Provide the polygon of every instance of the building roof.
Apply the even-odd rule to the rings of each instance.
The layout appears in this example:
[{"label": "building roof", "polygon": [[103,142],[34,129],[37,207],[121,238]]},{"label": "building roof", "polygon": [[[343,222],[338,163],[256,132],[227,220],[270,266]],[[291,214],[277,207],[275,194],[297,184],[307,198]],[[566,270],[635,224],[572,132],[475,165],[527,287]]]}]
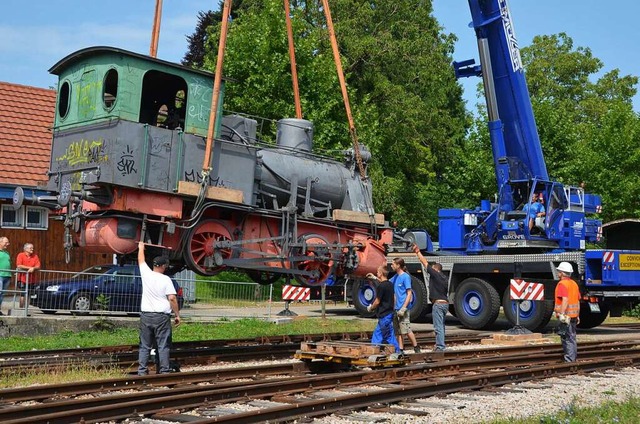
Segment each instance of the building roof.
[{"label": "building roof", "polygon": [[54,121],[56,90],[39,88],[2,82],[0,82],[0,185],[6,186],[17,185],[35,188],[48,180],[46,174],[50,166],[51,130]]}]

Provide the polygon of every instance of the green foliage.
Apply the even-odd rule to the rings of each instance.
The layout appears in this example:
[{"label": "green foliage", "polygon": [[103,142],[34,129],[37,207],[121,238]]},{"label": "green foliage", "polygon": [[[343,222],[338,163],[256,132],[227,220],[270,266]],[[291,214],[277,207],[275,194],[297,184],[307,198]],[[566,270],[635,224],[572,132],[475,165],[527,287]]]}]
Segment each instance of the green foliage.
[{"label": "green foliage", "polygon": [[236,282],[246,282],[248,283],[253,281],[244,273],[236,271],[223,271],[212,277],[198,276],[198,281],[213,281]]},{"label": "green foliage", "polygon": [[108,318],[103,312],[108,311],[109,307],[110,297],[102,293],[95,297],[94,305],[95,309],[101,312],[98,317],[96,321],[92,324],[92,328],[98,331],[111,331],[115,330],[115,323]]},{"label": "green foliage", "polygon": [[[336,0],[330,4],[358,138],[373,152],[369,168],[376,210],[401,226],[426,228],[434,234],[437,230],[437,212],[439,208],[473,207],[482,199],[492,199],[496,191],[494,169],[484,109],[480,104],[475,120],[465,110],[460,88],[450,67],[455,36],[444,33],[432,13],[431,3],[414,0],[359,2]],[[637,90],[638,76],[622,76],[617,69],[602,73],[604,64],[587,47],[576,47],[567,33],[535,37],[532,45],[521,49],[531,98],[550,177],[566,184],[577,185],[584,181],[588,192],[602,195],[604,211],[601,216],[605,221],[640,215],[640,150],[638,146],[640,122],[632,107],[632,98]],[[275,139],[275,119],[294,116],[291,75],[282,3],[276,0],[244,0],[230,23],[223,75],[232,79],[226,84],[225,109],[269,118],[260,128],[262,138]],[[291,2],[291,12],[303,115],[315,124],[315,149],[333,153],[352,146],[324,17],[316,3]],[[204,68],[215,69],[220,23],[215,21],[204,37],[199,26],[198,40],[205,44]]]},{"label": "green foliage", "polygon": [[[245,319],[234,321],[224,318],[212,323],[196,323],[186,320],[173,330],[173,342],[230,339],[255,338],[263,336],[272,336],[302,334],[313,334],[372,331],[375,325],[375,320],[358,321],[350,320],[323,320],[319,318],[298,319],[288,324],[278,324],[256,319]],[[28,337],[10,337],[3,339],[0,351],[23,351],[123,345],[138,345],[139,337],[137,328],[120,328],[114,331],[63,332],[57,335]],[[117,367],[96,369],[87,365],[80,365],[66,370],[43,373],[41,369],[28,370],[22,373],[4,374],[0,375],[0,388],[13,388],[38,384],[52,384],[122,377],[128,372]]]},{"label": "green foliage", "polygon": [[[179,327],[174,328],[173,335],[173,341],[192,341],[214,339],[226,339],[247,338],[272,335],[303,334],[309,334],[360,331],[372,331],[376,323],[372,320],[359,321],[349,320],[323,320],[319,318],[294,319],[291,323],[277,324],[257,319],[246,319],[231,321],[224,319],[213,323],[191,322],[185,319]],[[62,332],[56,335],[23,337],[12,336],[3,339],[0,351],[21,351],[106,346],[129,345],[137,345],[139,341],[138,328],[119,328],[113,331],[82,331],[78,332],[68,331]]]},{"label": "green foliage", "polygon": [[623,311],[623,315],[629,317],[640,318],[640,305],[636,305],[636,306],[632,308],[628,308]]},{"label": "green foliage", "polygon": [[584,181],[587,191],[602,195],[604,210],[602,217],[605,221],[636,216],[640,213],[640,182],[637,170],[640,165],[640,152],[638,142],[640,135],[640,119],[632,107],[632,98],[637,92],[638,76],[621,76],[616,68],[598,77],[604,64],[593,56],[590,48],[574,47],[573,41],[566,33],[556,35],[535,37],[532,45],[523,49],[522,54],[527,71],[527,79],[543,149],[551,177],[574,186]]},{"label": "green foliage", "polygon": [[[462,153],[465,132],[470,120],[461,98],[461,91],[450,66],[455,37],[441,34],[439,25],[433,16],[430,2],[407,0],[388,2],[357,2],[337,0],[330,5],[349,94],[349,99],[359,140],[371,150],[370,174],[374,184],[374,202],[377,211],[407,226],[424,226],[435,230],[438,207],[449,202],[449,191],[439,187],[448,165]],[[288,48],[282,3],[276,0],[245,0],[230,25],[223,74],[233,80],[226,84],[225,109],[265,117],[274,120],[295,115]],[[335,152],[351,147],[346,116],[324,16],[314,3],[292,2],[291,12],[301,99],[304,118],[313,121],[315,150]],[[215,69],[220,27],[218,23],[209,28],[205,64],[208,69]],[[263,138],[274,139],[274,122],[267,122],[260,127]]]}]

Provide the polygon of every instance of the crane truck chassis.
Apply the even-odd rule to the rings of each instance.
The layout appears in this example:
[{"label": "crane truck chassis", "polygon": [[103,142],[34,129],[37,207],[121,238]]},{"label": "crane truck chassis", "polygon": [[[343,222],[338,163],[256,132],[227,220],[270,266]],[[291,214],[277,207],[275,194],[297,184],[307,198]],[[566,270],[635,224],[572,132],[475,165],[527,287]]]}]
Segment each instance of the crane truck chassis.
[{"label": "crane truck chassis", "polygon": [[[621,316],[623,309],[640,304],[640,256],[636,251],[590,250],[585,252],[574,252],[531,254],[507,254],[472,256],[455,255],[437,256],[428,256],[426,260],[440,263],[449,278],[450,313],[458,318],[465,327],[473,329],[488,329],[495,323],[502,305],[506,319],[516,324],[516,311],[520,310],[519,324],[532,331],[540,331],[547,325],[553,313],[555,285],[558,279],[555,268],[562,260],[572,263],[576,272],[573,277],[580,284],[582,296],[579,328],[592,328],[598,326],[609,316]],[[411,321],[424,322],[431,311],[428,290],[428,274],[424,273],[416,256],[403,249],[398,249],[388,254],[389,261],[397,257],[404,259],[408,271],[411,275],[415,301],[410,313]],[[362,316],[373,316],[365,309],[375,298],[375,286],[367,280],[355,279],[346,282],[345,293],[348,300]],[[509,284],[512,278],[521,278],[526,281],[544,284],[544,300],[515,302],[510,299]]]}]

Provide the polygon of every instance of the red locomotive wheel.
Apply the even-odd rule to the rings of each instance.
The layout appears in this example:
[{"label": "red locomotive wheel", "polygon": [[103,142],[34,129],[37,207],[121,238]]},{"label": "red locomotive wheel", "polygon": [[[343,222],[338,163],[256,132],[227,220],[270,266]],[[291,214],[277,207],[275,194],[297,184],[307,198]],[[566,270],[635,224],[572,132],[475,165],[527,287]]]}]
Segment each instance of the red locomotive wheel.
[{"label": "red locomotive wheel", "polygon": [[329,243],[323,236],[315,234],[308,234],[300,237],[299,243],[306,243],[306,248],[300,247],[292,248],[291,253],[292,261],[291,268],[303,271],[312,272],[313,276],[299,275],[295,275],[296,280],[304,286],[319,286],[331,275],[334,269],[334,261],[332,257]]},{"label": "red locomotive wheel", "polygon": [[[232,254],[232,248],[214,248],[214,243],[220,241],[231,241],[230,231],[223,222],[216,220],[206,220],[197,224],[189,233],[186,246],[184,252],[184,258],[188,267],[197,273],[204,276],[211,276],[216,274],[226,267],[223,265],[216,265],[216,259],[229,259]],[[218,258],[213,255],[219,255]]]}]

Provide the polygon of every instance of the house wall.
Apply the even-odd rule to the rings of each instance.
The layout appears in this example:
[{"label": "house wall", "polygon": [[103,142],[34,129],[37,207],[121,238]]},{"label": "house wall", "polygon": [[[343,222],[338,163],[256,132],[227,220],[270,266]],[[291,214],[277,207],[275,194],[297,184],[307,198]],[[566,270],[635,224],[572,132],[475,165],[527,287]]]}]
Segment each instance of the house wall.
[{"label": "house wall", "polygon": [[65,263],[64,238],[64,226],[62,221],[50,220],[48,230],[14,229],[0,228],[0,236],[5,236],[9,238],[10,244],[8,250],[11,256],[12,266],[15,266],[15,262],[17,254],[22,251],[24,243],[33,243],[35,252],[40,258],[42,265],[42,269],[62,271],[81,271],[93,265],[109,263],[113,262],[112,255],[104,254],[89,254],[77,249],[73,249],[71,253],[71,261],[69,264]]}]

